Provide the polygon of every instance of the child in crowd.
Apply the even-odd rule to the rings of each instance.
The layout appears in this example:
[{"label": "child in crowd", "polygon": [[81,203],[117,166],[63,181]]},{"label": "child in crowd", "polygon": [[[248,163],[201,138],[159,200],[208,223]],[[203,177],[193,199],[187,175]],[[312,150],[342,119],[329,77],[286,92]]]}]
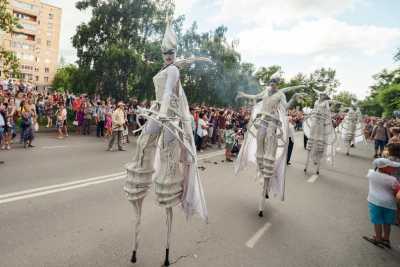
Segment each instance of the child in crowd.
[{"label": "child in crowd", "polygon": [[226,161],[230,162],[234,161],[232,159],[232,150],[235,143],[235,132],[234,132],[232,124],[227,124],[225,134],[224,132],[225,147],[225,151]]},{"label": "child in crowd", "polygon": [[382,248],[386,247],[391,249],[390,240],[390,235],[391,225],[396,223],[396,213],[397,207],[395,194],[399,186],[397,179],[393,176],[399,167],[400,169],[400,163],[384,158],[377,158],[373,163],[375,170],[369,170],[367,177],[369,180],[369,184],[368,205],[371,222],[374,226],[375,236],[369,237],[364,236],[363,239],[373,244]]},{"label": "child in crowd", "polygon": [[107,107],[106,111],[105,120],[106,137],[111,137],[112,135],[112,109],[111,107]]},{"label": "child in crowd", "polygon": [[63,130],[63,124],[64,122],[61,110],[58,110],[56,114],[56,127],[58,131],[58,137],[56,138],[61,139],[63,139],[64,138],[62,130]]}]

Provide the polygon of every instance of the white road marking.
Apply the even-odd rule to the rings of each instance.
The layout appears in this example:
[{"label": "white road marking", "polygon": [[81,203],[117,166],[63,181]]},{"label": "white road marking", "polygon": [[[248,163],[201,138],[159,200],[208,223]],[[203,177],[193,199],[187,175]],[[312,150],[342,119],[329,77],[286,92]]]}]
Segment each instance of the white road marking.
[{"label": "white road marking", "polygon": [[[117,173],[90,178],[88,179],[78,180],[71,182],[41,187],[0,195],[0,204],[3,204],[25,199],[28,199],[51,194],[62,192],[76,189],[109,182],[120,180],[126,178],[126,171]],[[218,151],[210,153],[197,157],[199,161],[225,154],[223,151]]]},{"label": "white road marking", "polygon": [[269,229],[272,225],[272,224],[268,222],[260,229],[246,242],[246,246],[250,248],[252,248],[256,245],[259,240]]},{"label": "white road marking", "polygon": [[315,183],[315,182],[319,177],[319,175],[315,174],[311,176],[307,181],[309,183]]},{"label": "white road marking", "polygon": [[18,201],[19,200],[34,198],[36,197],[43,196],[56,193],[61,192],[67,191],[79,188],[86,187],[93,185],[109,182],[119,180],[126,178],[126,174],[121,176],[117,176],[112,178],[100,180],[95,181],[76,185],[67,187],[60,188],[52,190],[43,191],[41,192],[23,195],[15,197],[8,198],[0,200],[0,204],[1,204]]},{"label": "white road marking", "polygon": [[116,173],[108,175],[100,176],[82,180],[79,180],[71,182],[53,185],[49,186],[41,187],[33,189],[16,192],[7,194],[0,195],[0,199],[15,197],[21,195],[34,193],[42,191],[50,190],[58,188],[71,186],[83,183],[86,183],[98,180],[106,179],[111,177],[123,175],[126,173],[124,172],[119,172],[121,173]]}]

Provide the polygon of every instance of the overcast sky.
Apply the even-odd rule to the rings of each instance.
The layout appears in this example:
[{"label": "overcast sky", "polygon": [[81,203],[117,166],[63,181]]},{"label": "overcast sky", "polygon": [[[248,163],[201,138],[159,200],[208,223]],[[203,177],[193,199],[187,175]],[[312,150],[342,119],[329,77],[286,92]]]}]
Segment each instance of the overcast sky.
[{"label": "overcast sky", "polygon": [[[239,39],[240,43],[239,47],[243,61],[255,63],[258,67],[276,64],[282,66],[286,77],[290,77],[299,72],[308,73],[320,67],[331,67],[336,69],[338,77],[342,83],[340,90],[348,90],[362,97],[366,95],[372,82],[371,76],[385,68],[391,69],[396,66],[393,60],[396,47],[400,47],[400,0],[394,0],[248,0],[176,0],[177,8],[176,15],[185,14],[187,19],[186,26],[190,25],[194,20],[198,22],[200,31],[208,31],[222,24],[228,27],[228,35],[230,39]],[[63,12],[61,35],[61,54],[67,61],[72,63],[76,60],[75,53],[71,43],[71,38],[79,24],[90,19],[90,13],[80,12],[74,8],[75,0],[43,0],[46,2],[61,7]]]}]

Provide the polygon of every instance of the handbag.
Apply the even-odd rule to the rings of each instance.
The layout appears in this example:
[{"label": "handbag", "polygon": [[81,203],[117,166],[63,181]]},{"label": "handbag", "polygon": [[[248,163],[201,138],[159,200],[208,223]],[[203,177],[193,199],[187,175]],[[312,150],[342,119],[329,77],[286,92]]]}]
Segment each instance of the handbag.
[{"label": "handbag", "polygon": [[38,132],[39,130],[39,126],[38,122],[35,122],[34,127],[35,132]]},{"label": "handbag", "polygon": [[79,124],[80,123],[76,120],[74,120],[72,124],[75,126],[78,126]]}]

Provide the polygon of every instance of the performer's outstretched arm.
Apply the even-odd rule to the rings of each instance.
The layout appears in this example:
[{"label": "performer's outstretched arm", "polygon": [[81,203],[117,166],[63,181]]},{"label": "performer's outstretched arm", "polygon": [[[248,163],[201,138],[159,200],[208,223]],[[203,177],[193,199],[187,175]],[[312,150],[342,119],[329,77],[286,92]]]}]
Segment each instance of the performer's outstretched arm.
[{"label": "performer's outstretched arm", "polygon": [[[290,109],[296,102],[299,99],[305,96],[307,94],[303,93],[297,93],[293,95],[289,102],[285,103],[285,105],[286,109]],[[305,86],[303,85],[299,85],[297,86],[287,87],[279,90],[283,93],[285,93],[284,94],[293,90],[296,90],[305,88]]]},{"label": "performer's outstretched arm", "polygon": [[247,94],[243,92],[238,92],[238,94],[237,98],[243,98],[253,100],[261,100],[264,96],[266,94],[267,90],[262,91],[261,93],[254,95]]}]

